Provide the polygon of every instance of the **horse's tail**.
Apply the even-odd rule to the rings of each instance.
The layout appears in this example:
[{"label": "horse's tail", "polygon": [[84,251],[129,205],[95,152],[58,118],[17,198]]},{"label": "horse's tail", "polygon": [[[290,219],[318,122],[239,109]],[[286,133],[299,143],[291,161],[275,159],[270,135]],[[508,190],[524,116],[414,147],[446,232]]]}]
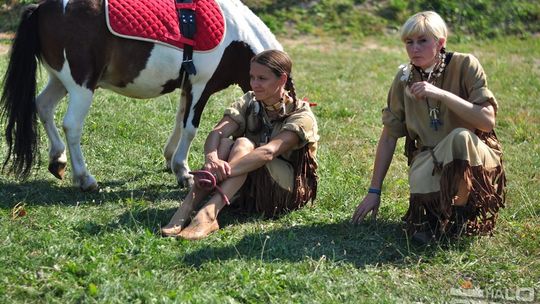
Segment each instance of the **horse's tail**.
[{"label": "horse's tail", "polygon": [[8,151],[2,167],[3,172],[12,157],[12,164],[8,171],[19,178],[27,178],[33,165],[36,160],[38,152],[38,143],[37,113],[35,100],[36,88],[36,72],[38,65],[38,59],[40,51],[40,45],[38,31],[38,5],[30,5],[25,7],[12,45],[9,62],[3,81],[3,91],[0,101],[0,118],[6,124],[5,135]]}]

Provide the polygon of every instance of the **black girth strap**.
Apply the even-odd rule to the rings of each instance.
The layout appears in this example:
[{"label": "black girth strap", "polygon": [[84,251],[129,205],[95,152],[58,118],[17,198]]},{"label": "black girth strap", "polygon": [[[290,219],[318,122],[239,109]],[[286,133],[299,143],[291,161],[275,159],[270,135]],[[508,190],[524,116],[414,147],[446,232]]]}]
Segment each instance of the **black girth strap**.
[{"label": "black girth strap", "polygon": [[192,0],[176,0],[176,5],[180,26],[180,31],[183,37],[188,39],[184,44],[183,59],[181,70],[181,76],[185,73],[192,75],[196,75],[196,69],[193,63],[193,55],[194,37],[196,32],[195,11],[195,6]]}]

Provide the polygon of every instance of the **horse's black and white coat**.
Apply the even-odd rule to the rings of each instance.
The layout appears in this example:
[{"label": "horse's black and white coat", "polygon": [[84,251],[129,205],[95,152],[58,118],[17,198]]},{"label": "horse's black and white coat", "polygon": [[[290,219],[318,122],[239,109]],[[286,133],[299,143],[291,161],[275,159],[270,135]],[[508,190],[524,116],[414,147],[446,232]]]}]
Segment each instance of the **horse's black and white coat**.
[{"label": "horse's black and white coat", "polygon": [[[159,44],[126,39],[111,35],[105,23],[103,0],[47,0],[37,5],[28,7],[24,13],[14,41],[4,84],[2,110],[7,120],[6,137],[9,151],[4,167],[11,160],[10,170],[23,177],[28,174],[35,160],[37,145],[36,113],[42,123],[50,141],[49,154],[49,171],[59,178],[63,178],[67,162],[66,147],[54,122],[54,114],[58,103],[67,93],[69,102],[63,125],[71,162],[74,185],[84,190],[92,190],[98,186],[96,179],[88,172],[80,145],[84,121],[89,111],[95,90],[99,87],[133,98],[150,98],[171,92],[180,87],[180,69],[183,55],[181,50]],[[197,69],[197,75],[190,75],[182,91],[175,127],[164,148],[164,154],[167,165],[175,173],[179,183],[186,186],[192,182],[187,159],[190,146],[199,125],[202,112],[211,94],[236,83],[245,91],[249,90],[249,64],[252,56],[266,49],[282,49],[281,45],[263,22],[238,0],[216,0],[224,14],[226,30],[223,42],[213,50],[204,52],[194,52],[193,59]],[[49,74],[48,84],[36,98],[27,92],[35,87],[37,61],[36,57],[40,59]]]}]

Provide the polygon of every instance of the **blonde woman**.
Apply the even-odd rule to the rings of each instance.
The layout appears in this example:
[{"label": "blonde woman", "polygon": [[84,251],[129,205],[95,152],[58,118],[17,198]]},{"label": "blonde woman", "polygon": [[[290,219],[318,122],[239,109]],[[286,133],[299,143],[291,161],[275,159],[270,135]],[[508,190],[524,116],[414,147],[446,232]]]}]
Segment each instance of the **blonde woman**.
[{"label": "blonde woman", "polygon": [[416,14],[408,19],[401,29],[401,35],[411,64],[401,66],[389,90],[386,107],[382,113],[383,129],[377,147],[373,173],[369,190],[351,218],[354,223],[360,223],[370,212],[375,218],[379,209],[383,181],[393,157],[398,137],[406,137],[406,153],[409,163],[410,206],[404,217],[408,232],[413,239],[421,243],[428,243],[444,235],[477,234],[492,233],[499,209],[504,206],[505,196],[504,189],[506,181],[501,156],[501,148],[494,131],[498,104],[494,96],[487,86],[486,76],[480,63],[473,55],[446,51],[447,27],[442,18],[435,12],[427,11]]}]

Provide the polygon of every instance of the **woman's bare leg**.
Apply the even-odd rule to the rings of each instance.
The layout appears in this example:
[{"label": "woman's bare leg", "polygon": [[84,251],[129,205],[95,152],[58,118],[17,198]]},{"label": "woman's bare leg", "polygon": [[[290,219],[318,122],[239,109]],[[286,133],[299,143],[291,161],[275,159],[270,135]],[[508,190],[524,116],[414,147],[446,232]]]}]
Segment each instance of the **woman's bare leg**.
[{"label": "woman's bare leg", "polygon": [[190,220],[193,212],[194,212],[197,206],[210,192],[206,190],[201,189],[194,185],[183,201],[178,208],[168,224],[160,229],[163,236],[174,236],[178,235],[183,228],[186,227]]},{"label": "woman's bare leg", "polygon": [[[191,222],[179,235],[183,238],[193,240],[201,239],[207,236],[211,233],[219,229],[217,218],[219,211],[226,205],[219,193],[216,193],[198,212]],[[222,182],[221,187],[227,197],[232,197],[242,186],[247,178],[247,174],[229,178]],[[239,138],[235,143],[230,154],[229,162],[242,157],[250,152],[254,149],[254,145],[248,140],[244,138]]]},{"label": "woman's bare leg", "polygon": [[[207,197],[210,191],[201,189],[194,185],[175,213],[168,224],[160,229],[163,236],[177,236],[189,223],[194,212],[203,199]],[[222,140],[218,149],[218,156],[221,159],[227,159],[231,151],[231,148],[234,142],[229,139]]]}]

